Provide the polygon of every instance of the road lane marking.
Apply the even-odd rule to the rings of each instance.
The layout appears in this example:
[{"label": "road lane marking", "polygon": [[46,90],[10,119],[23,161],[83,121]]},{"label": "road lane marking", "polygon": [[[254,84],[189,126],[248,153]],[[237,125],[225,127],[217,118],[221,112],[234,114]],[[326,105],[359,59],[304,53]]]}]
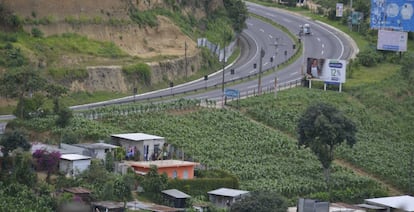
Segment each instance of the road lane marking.
[{"label": "road lane marking", "polygon": [[257,88],[257,86],[255,85],[250,86],[246,87],[249,89],[253,88]]},{"label": "road lane marking", "polygon": [[317,37],[318,42],[320,42],[321,41],[319,37]]},{"label": "road lane marking", "polygon": [[264,33],[265,32],[264,29],[260,29],[260,31]]}]

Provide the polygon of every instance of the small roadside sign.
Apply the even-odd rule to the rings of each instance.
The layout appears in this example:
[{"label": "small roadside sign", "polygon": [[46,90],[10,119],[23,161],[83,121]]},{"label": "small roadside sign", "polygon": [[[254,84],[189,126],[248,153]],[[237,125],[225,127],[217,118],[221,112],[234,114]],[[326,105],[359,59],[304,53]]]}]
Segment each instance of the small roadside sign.
[{"label": "small roadside sign", "polygon": [[226,97],[237,98],[239,97],[239,91],[235,89],[225,89],[224,93]]}]

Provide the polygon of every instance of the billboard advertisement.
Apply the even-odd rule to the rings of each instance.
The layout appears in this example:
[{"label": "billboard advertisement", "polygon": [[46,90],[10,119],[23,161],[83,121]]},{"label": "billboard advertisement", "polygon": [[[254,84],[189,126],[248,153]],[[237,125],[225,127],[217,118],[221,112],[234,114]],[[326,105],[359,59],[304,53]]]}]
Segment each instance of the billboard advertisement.
[{"label": "billboard advertisement", "polygon": [[414,0],[371,0],[371,16],[370,27],[373,29],[390,29],[402,31],[414,31],[414,15],[413,17],[414,9]]},{"label": "billboard advertisement", "polygon": [[336,3],[336,17],[342,17],[343,15],[343,3]]},{"label": "billboard advertisement", "polygon": [[307,78],[311,80],[315,80],[327,82],[332,83],[345,83],[346,79],[346,61],[344,60],[333,59],[315,58],[307,58]]},{"label": "billboard advertisement", "polygon": [[381,50],[396,51],[404,52],[407,51],[407,41],[408,33],[406,32],[399,31],[379,30],[378,33],[377,49]]}]

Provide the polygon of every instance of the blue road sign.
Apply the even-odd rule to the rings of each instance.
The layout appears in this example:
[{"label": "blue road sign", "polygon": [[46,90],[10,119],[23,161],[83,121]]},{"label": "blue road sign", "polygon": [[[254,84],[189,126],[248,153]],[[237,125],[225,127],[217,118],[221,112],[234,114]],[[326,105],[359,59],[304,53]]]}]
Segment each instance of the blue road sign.
[{"label": "blue road sign", "polygon": [[224,93],[226,97],[237,98],[239,97],[239,91],[235,89],[228,89],[226,88],[224,92]]}]

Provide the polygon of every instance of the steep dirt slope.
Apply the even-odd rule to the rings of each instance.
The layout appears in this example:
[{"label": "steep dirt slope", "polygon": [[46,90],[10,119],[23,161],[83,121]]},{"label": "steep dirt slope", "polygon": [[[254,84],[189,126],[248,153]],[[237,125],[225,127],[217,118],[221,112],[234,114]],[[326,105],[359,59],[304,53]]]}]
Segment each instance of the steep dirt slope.
[{"label": "steep dirt slope", "polygon": [[[184,56],[184,43],[186,40],[188,47],[188,53],[194,54],[196,43],[182,33],[178,27],[173,24],[168,18],[162,17],[158,17],[159,21],[159,26],[154,28],[146,27],[140,28],[137,24],[132,23],[128,15],[129,9],[133,7],[137,8],[142,11],[158,7],[171,7],[162,0],[63,0],[0,0],[0,3],[5,5],[24,19],[47,19],[52,21],[51,24],[31,26],[33,25],[26,25],[25,30],[29,32],[34,27],[39,28],[46,36],[68,32],[72,32],[87,36],[89,38],[107,41],[112,41],[129,54],[145,58],[161,55]],[[202,8],[206,6],[213,9],[223,5],[222,0],[214,0],[212,1],[187,1],[184,11],[193,15],[198,18],[206,15]],[[89,24],[85,23],[73,25],[67,23],[67,19],[86,20],[98,20],[103,24]],[[107,24],[109,19],[125,21],[127,24]]]}]

